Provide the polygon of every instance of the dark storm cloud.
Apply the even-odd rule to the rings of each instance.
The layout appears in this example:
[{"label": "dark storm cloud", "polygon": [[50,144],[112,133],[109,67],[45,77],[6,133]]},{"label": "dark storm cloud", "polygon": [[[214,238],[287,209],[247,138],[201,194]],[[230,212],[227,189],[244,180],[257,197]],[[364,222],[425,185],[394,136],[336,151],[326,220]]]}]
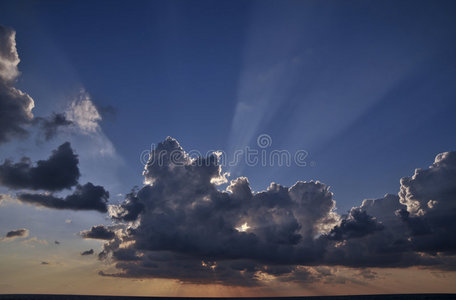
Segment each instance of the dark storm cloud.
[{"label": "dark storm cloud", "polygon": [[417,169],[412,177],[402,177],[399,196],[388,195],[380,199],[364,201],[360,209],[371,215],[381,222],[383,229],[374,232],[361,238],[345,240],[343,244],[333,247],[326,247],[325,262],[355,267],[402,267],[419,265],[430,266],[446,270],[455,269],[456,239],[454,233],[456,229],[456,222],[454,218],[456,211],[456,152],[448,152],[437,155],[433,164],[428,169]]},{"label": "dark storm cloud", "polygon": [[29,230],[24,228],[22,228],[20,229],[14,230],[7,232],[6,236],[4,237],[8,238],[25,237],[27,237],[29,234]]},{"label": "dark storm cloud", "polygon": [[383,230],[384,226],[378,222],[374,217],[370,216],[364,211],[358,208],[353,208],[350,213],[347,219],[342,220],[340,225],[335,226],[330,232],[328,236],[329,239],[340,241],[365,236],[379,230]]},{"label": "dark storm cloud", "polygon": [[67,119],[64,113],[54,113],[49,117],[45,118],[41,117],[36,117],[33,122],[33,123],[38,125],[43,133],[44,137],[45,140],[48,141],[55,137],[59,129],[65,127],[69,126],[73,124],[73,122]]},{"label": "dark storm cloud", "polygon": [[[89,182],[83,185],[78,184],[78,180],[80,176],[78,165],[78,158],[72,149],[70,143],[66,142],[58,147],[47,160],[39,160],[34,166],[29,158],[25,157],[18,163],[14,163],[7,159],[0,167],[0,184],[13,189],[45,190],[46,193],[35,194],[22,192],[17,195],[17,200],[39,206],[57,209],[88,210],[94,210],[102,212],[107,212],[107,202],[110,194],[101,186],[96,186]],[[75,189],[72,194],[63,197],[58,197],[48,192],[53,192],[65,189],[69,189],[76,185]]]},{"label": "dark storm cloud", "polygon": [[77,184],[80,174],[78,166],[78,160],[77,156],[72,149],[70,143],[66,142],[58,147],[47,160],[40,160],[34,166],[29,158],[25,157],[18,163],[14,163],[7,159],[0,167],[0,184],[13,189],[24,189],[56,191],[70,188]]},{"label": "dark storm cloud", "polygon": [[[367,226],[367,228],[377,228],[377,230],[369,230],[369,234],[356,237],[352,236],[347,236],[335,243],[329,243],[326,245],[324,258],[321,263],[332,265],[338,265],[357,268],[382,267],[395,268],[415,266],[427,266],[437,268],[443,268],[447,264],[445,256],[451,254],[450,252],[437,255],[425,255],[413,244],[413,233],[400,214],[404,210],[397,210],[389,213],[383,216],[383,221],[379,223],[380,227]],[[370,212],[375,218],[377,222],[382,219],[382,209],[374,209],[370,206]],[[387,202],[394,198],[388,195],[383,198],[374,201],[379,207],[390,206],[391,203],[380,204],[384,201]],[[331,235],[327,236],[323,235],[320,239],[325,239],[332,240]],[[380,213],[378,217],[373,213],[377,210]],[[355,209],[363,210],[365,203],[360,207]],[[331,231],[336,231],[341,227],[337,226]],[[363,233],[366,229],[359,229]],[[395,217],[389,218],[392,213]]]},{"label": "dark storm cloud", "polygon": [[89,230],[80,232],[80,234],[83,238],[94,239],[111,240],[115,237],[115,233],[109,229],[102,225],[96,225],[98,226],[94,226]]},{"label": "dark storm cloud", "polygon": [[[131,192],[122,204],[110,207],[110,213],[114,221],[119,223],[117,234],[110,236],[99,256],[102,260],[110,256],[120,272],[111,274],[99,273],[105,276],[171,278],[187,282],[204,283],[213,282],[230,285],[258,285],[271,276],[280,281],[309,283],[317,280],[336,281],[341,279],[332,274],[318,271],[320,265],[352,267],[364,270],[370,267],[398,267],[421,266],[444,269],[455,265],[453,228],[454,204],[454,184],[456,177],[453,172],[456,165],[452,153],[439,155],[429,172],[420,170],[419,175],[402,181],[401,191],[410,186],[408,193],[400,192],[400,197],[391,194],[376,200],[365,200],[360,207],[353,208],[348,216],[342,218],[334,212],[335,202],[328,186],[318,182],[298,182],[289,188],[272,182],[266,191],[254,193],[246,177],[236,178],[223,192],[217,189],[216,182],[222,182],[223,176],[216,156],[191,159],[174,139],[168,138],[152,152],[144,173],[146,185],[142,188]],[[359,278],[373,279],[374,273],[364,271]],[[425,229],[419,231],[413,228],[418,224]],[[421,205],[426,207],[418,214]]]},{"label": "dark storm cloud", "polygon": [[94,254],[94,250],[93,249],[89,249],[91,250],[88,250],[81,252],[81,256],[93,255]]},{"label": "dark storm cloud", "polygon": [[96,186],[89,182],[83,185],[77,185],[75,191],[71,194],[63,198],[59,198],[51,194],[39,194],[21,193],[17,195],[18,200],[23,202],[55,209],[87,210],[95,210],[101,212],[107,212],[107,203],[109,196],[109,192],[105,190],[102,186]]},{"label": "dark storm cloud", "polygon": [[0,25],[0,144],[8,141],[15,137],[22,137],[27,135],[26,125],[30,124],[33,118],[32,110],[34,106],[34,101],[29,95],[15,88],[14,84],[19,74],[17,66],[20,61],[16,48],[15,33],[13,29]]},{"label": "dark storm cloud", "polygon": [[132,189],[131,193],[127,194],[125,200],[121,205],[117,207],[112,217],[112,218],[116,220],[131,221],[135,221],[138,217],[139,214],[143,211],[145,207],[143,203],[141,202],[140,198],[137,194],[137,189]]},{"label": "dark storm cloud", "polygon": [[[289,264],[307,264],[322,258],[324,241],[314,239],[324,228],[335,226],[338,216],[334,213],[335,203],[327,186],[318,182],[298,182],[290,188],[273,183],[265,192],[253,193],[247,178],[239,178],[232,181],[227,192],[220,192],[214,182],[221,182],[223,177],[216,155],[192,160],[174,139],[168,138],[159,144],[151,156],[144,173],[146,182],[151,182],[138,191],[133,190],[121,205],[109,207],[112,217],[117,221],[137,223],[138,226],[124,228],[120,238],[115,238],[105,245],[101,258],[111,254],[121,272],[112,276],[176,278],[184,281],[201,282],[213,280],[216,271],[218,281],[225,284],[248,285],[257,285],[259,273],[303,277],[304,271],[297,271]],[[120,246],[129,241],[131,246]]]},{"label": "dark storm cloud", "polygon": [[[186,154],[175,140],[168,139],[157,146],[156,153],[164,163],[159,163],[159,158],[152,156],[150,164],[146,167],[145,178],[154,184],[146,186],[134,195],[129,195],[125,204],[112,209],[114,219],[132,220],[132,216],[138,216],[141,220],[140,226],[129,230],[139,248],[157,251],[172,251],[202,255],[215,259],[224,258],[228,259],[245,258],[257,259],[260,252],[261,258],[272,263],[276,263],[285,260],[299,259],[299,253],[310,251],[312,255],[319,255],[306,245],[318,231],[318,226],[326,222],[335,205],[327,186],[318,182],[298,182],[291,189],[273,183],[266,191],[254,195],[246,178],[236,179],[229,187],[230,193],[218,191],[213,181],[221,177],[220,170],[215,156],[193,160]],[[284,257],[281,252],[295,252],[293,257]],[[242,225],[251,228],[244,232]]]}]

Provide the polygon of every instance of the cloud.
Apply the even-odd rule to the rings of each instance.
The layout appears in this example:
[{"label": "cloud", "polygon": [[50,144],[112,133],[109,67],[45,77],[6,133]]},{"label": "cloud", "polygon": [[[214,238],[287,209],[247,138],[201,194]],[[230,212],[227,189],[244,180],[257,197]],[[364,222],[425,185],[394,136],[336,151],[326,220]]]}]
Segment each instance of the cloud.
[{"label": "cloud", "polygon": [[0,194],[0,207],[5,206],[10,203],[16,203],[17,201],[15,197],[15,196],[8,194]]},{"label": "cloud", "polygon": [[413,177],[405,177],[401,179],[400,193],[399,191],[400,202],[407,207],[398,213],[411,231],[411,239],[414,250],[427,252],[433,254],[440,252],[456,252],[456,219],[454,218],[456,211],[456,152],[446,152],[437,155],[433,164],[428,169],[416,169]]},{"label": "cloud", "polygon": [[378,277],[378,273],[368,269],[361,269],[357,275],[365,279],[374,279]]},{"label": "cloud", "polygon": [[13,230],[6,233],[4,240],[9,240],[19,238],[25,238],[29,236],[29,230],[24,228],[20,228],[22,229]]},{"label": "cloud", "polygon": [[73,124],[73,122],[67,119],[64,113],[54,113],[49,117],[45,118],[41,117],[36,117],[33,122],[39,126],[44,135],[45,140],[48,141],[55,137],[59,129],[62,128],[67,127]]},{"label": "cloud", "polygon": [[[13,87],[20,74],[18,67],[20,61],[16,46],[15,36],[16,32],[11,28],[0,25],[0,144],[5,143],[16,137],[24,137],[28,135],[28,125],[37,125],[47,141],[53,138],[57,133],[59,128],[65,127],[76,124],[79,129],[84,133],[96,133],[101,136],[103,136],[98,124],[101,120],[101,116],[89,98],[73,102],[65,113],[54,113],[48,117],[38,117],[34,118],[32,111],[35,105],[34,100],[26,93]],[[108,139],[109,145],[105,147],[105,152],[111,151],[114,148]],[[109,114],[114,111],[112,107],[106,107],[106,113]]]},{"label": "cloud", "polygon": [[[145,181],[149,183],[138,191],[133,190],[122,204],[109,207],[113,220],[135,224],[125,228],[120,235],[106,244],[100,257],[111,254],[122,272],[114,276],[177,278],[181,280],[196,282],[208,280],[217,272],[217,278],[225,283],[249,285],[257,284],[257,277],[262,274],[277,273],[276,265],[304,264],[318,260],[323,253],[314,237],[323,234],[324,225],[337,222],[334,217],[335,202],[328,186],[318,182],[298,182],[290,188],[272,183],[266,191],[253,193],[246,177],[233,180],[226,191],[219,191],[214,182],[223,175],[216,155],[193,159],[188,156],[175,139],[168,138],[154,150],[144,171]],[[286,270],[292,271],[292,266]]]},{"label": "cloud", "polygon": [[64,113],[54,113],[48,117],[40,117],[34,118],[32,111],[35,105],[34,100],[26,93],[15,88],[14,85],[20,74],[18,67],[20,60],[16,47],[16,43],[15,39],[16,33],[13,29],[0,25],[0,144],[5,143],[14,138],[27,136],[29,132],[27,127],[32,124],[37,126],[44,136],[44,140],[49,141],[55,136],[60,128],[69,127],[77,128],[78,132],[91,137],[98,143],[96,148],[101,155],[115,156],[115,149],[112,143],[103,132],[99,124],[102,119],[102,115],[111,116],[115,114],[115,109],[111,106],[104,106],[99,109],[94,105],[88,93],[82,90],[78,99],[72,102]]},{"label": "cloud", "polygon": [[81,256],[93,255],[94,254],[94,250],[93,249],[89,249],[91,250],[88,250],[81,252]]},{"label": "cloud", "polygon": [[[175,139],[167,138],[152,153],[144,171],[145,185],[139,190],[133,189],[120,205],[111,205],[109,209],[112,220],[118,223],[116,233],[110,233],[99,257],[103,259],[110,257],[119,271],[114,273],[99,272],[102,276],[169,278],[196,283],[219,283],[229,285],[259,285],[272,280],[309,283],[316,280],[343,281],[348,279],[316,270],[314,266],[336,266],[360,268],[359,278],[370,279],[376,275],[365,268],[372,267],[398,267],[421,266],[443,269],[455,266],[454,221],[454,200],[456,196],[454,185],[456,164],[453,153],[439,154],[433,166],[408,180],[402,180],[400,197],[388,194],[383,198],[365,201],[358,207],[353,208],[348,216],[342,217],[335,212],[335,202],[328,186],[319,182],[298,182],[289,188],[273,182],[265,191],[253,193],[247,178],[242,177],[231,181],[225,191],[218,190],[215,181],[223,175],[216,155],[203,158],[190,158]],[[102,236],[109,230],[101,224],[82,234],[86,236],[99,231],[95,236]],[[413,214],[405,209],[410,201],[417,201],[425,213],[419,213],[413,203]],[[413,228],[418,220],[426,230],[418,233]]]},{"label": "cloud", "polygon": [[369,215],[374,216],[380,222],[389,222],[395,220],[397,220],[397,216],[396,211],[400,210],[406,207],[400,203],[398,195],[386,194],[383,198],[375,199],[367,199],[363,201],[360,207],[361,210],[366,212]]},{"label": "cloud", "polygon": [[92,142],[96,144],[94,148],[99,155],[106,156],[116,156],[116,151],[114,146],[108,137],[104,133],[100,125],[102,119],[102,115],[93,102],[89,94],[83,89],[82,89],[77,99],[71,102],[71,103],[65,112],[65,118],[74,124],[78,131],[84,135],[91,138]]},{"label": "cloud", "polygon": [[36,237],[31,237],[31,238],[24,240],[21,243],[25,245],[26,246],[33,248],[38,244],[39,245],[48,245],[48,243],[47,241],[43,239],[44,240],[39,239]]},{"label": "cloud", "polygon": [[[45,190],[45,193],[35,194],[22,192],[17,195],[17,200],[23,202],[55,209],[94,210],[101,212],[107,212],[107,202],[110,194],[101,186],[96,186],[89,182],[83,185],[77,183],[80,176],[78,165],[79,161],[77,156],[73,151],[69,142],[66,142],[58,147],[47,160],[39,160],[34,166],[29,158],[25,157],[18,163],[14,163],[7,159],[0,167],[0,184],[13,189]],[[64,189],[68,189],[76,185],[75,190],[70,194],[62,198],[50,193]]]},{"label": "cloud", "polygon": [[145,208],[144,204],[142,203],[140,199],[137,195],[137,190],[133,189],[130,193],[127,194],[125,200],[121,205],[117,206],[109,206],[111,217],[116,220],[131,221],[135,221],[138,217],[138,216]]},{"label": "cloud", "polygon": [[82,133],[89,134],[99,132],[101,129],[98,122],[102,120],[102,118],[96,107],[91,100],[89,94],[84,91],[81,91],[79,99],[72,102],[68,108],[65,113],[68,120],[75,123],[78,126]]},{"label": "cloud", "polygon": [[23,137],[28,134],[25,126],[29,124],[33,118],[32,110],[34,106],[34,101],[29,95],[15,88],[14,84],[19,74],[17,67],[20,61],[16,48],[15,33],[13,29],[0,25],[0,144],[8,141],[15,137]]},{"label": "cloud", "polygon": [[384,228],[382,224],[378,223],[374,217],[370,216],[364,211],[358,208],[353,208],[350,212],[348,218],[342,220],[340,225],[335,226],[328,235],[330,239],[339,241],[354,238],[362,237],[373,233],[376,231],[383,230]]},{"label": "cloud", "polygon": [[96,186],[89,182],[83,185],[77,185],[75,191],[71,194],[63,198],[57,197],[51,194],[41,194],[19,193],[17,196],[18,200],[22,202],[55,209],[87,210],[95,210],[101,212],[107,212],[107,203],[109,196],[109,192],[105,190],[102,186]]},{"label": "cloud", "polygon": [[365,236],[357,239],[346,239],[336,247],[327,247],[325,260],[335,264],[356,267],[382,267],[429,266],[442,269],[455,269],[456,239],[454,233],[456,229],[456,223],[454,216],[456,209],[456,185],[456,152],[446,152],[437,155],[433,164],[428,169],[417,169],[412,177],[401,178],[399,196],[387,195],[383,198],[374,200],[365,200],[359,209],[371,215],[381,222],[382,230],[376,230]]},{"label": "cloud", "polygon": [[115,233],[109,229],[102,225],[96,225],[98,226],[94,226],[89,230],[80,232],[80,234],[83,238],[90,239],[94,239],[111,240],[115,237]]},{"label": "cloud", "polygon": [[0,166],[0,184],[13,189],[28,189],[37,190],[41,189],[45,190],[54,191],[70,188],[77,184],[80,174],[78,166],[78,158],[72,149],[70,143],[66,142],[58,147],[47,160],[39,160],[34,167],[29,157],[23,157],[21,161],[17,163],[7,160]]},{"label": "cloud", "polygon": [[454,209],[456,206],[453,200],[456,192],[456,188],[454,179],[456,178],[456,152],[446,152],[437,155],[433,164],[427,169],[416,169],[413,177],[405,177],[401,179],[401,183],[399,195],[401,204],[406,205],[409,213],[413,216],[420,216],[435,211],[438,207],[441,209]]}]

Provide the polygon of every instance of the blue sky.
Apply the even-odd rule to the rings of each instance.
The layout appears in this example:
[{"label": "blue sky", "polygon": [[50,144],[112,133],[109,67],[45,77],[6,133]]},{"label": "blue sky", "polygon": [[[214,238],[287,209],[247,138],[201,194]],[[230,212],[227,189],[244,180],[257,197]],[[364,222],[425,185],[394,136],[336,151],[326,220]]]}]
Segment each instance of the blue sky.
[{"label": "blue sky", "polygon": [[[290,185],[297,180],[318,179],[330,185],[342,209],[346,210],[362,199],[382,196],[386,193],[396,193],[400,177],[411,175],[415,167],[427,167],[437,153],[454,149],[455,141],[450,132],[456,124],[453,117],[455,88],[452,82],[455,77],[455,34],[454,5],[451,1],[429,2],[381,2],[364,1],[334,2],[304,1],[279,3],[267,1],[168,2],[138,1],[133,5],[117,2],[84,2],[67,5],[61,2],[32,3],[2,2],[1,22],[16,29],[22,76],[18,85],[36,100],[35,114],[43,115],[62,105],[82,87],[88,91],[97,105],[115,107],[117,114],[101,124],[127,166],[118,172],[125,191],[140,180],[142,167],[138,158],[141,151],[169,136],[175,137],[187,149],[196,149],[202,152],[212,149],[230,151],[237,146],[254,145],[258,134],[267,133],[273,138],[273,149],[305,149],[316,167],[274,168],[244,168],[237,175],[248,176],[255,190],[263,190],[272,181]],[[252,111],[235,113],[240,103],[253,106]]]},{"label": "blue sky", "polygon": [[[85,137],[73,137],[72,144],[80,157],[82,178],[104,185],[110,191],[113,204],[134,186],[143,183],[141,153],[169,136],[176,138],[185,150],[224,150],[230,157],[237,148],[256,147],[256,139],[262,133],[272,137],[271,149],[294,151],[304,149],[309,153],[307,166],[271,167],[239,165],[229,169],[232,177],[247,176],[254,191],[265,190],[272,181],[289,186],[300,180],[319,180],[330,186],[341,215],[367,198],[380,198],[387,193],[398,194],[401,177],[413,175],[414,169],[429,167],[438,153],[455,150],[456,106],[456,3],[452,1],[137,1],[73,1],[1,1],[0,6],[0,23],[15,29],[21,74],[16,86],[35,100],[34,116],[43,116],[65,109],[83,88],[101,112],[102,143],[112,143],[116,153],[106,157],[91,156],[89,148],[100,146]],[[42,160],[68,137],[60,136],[48,143],[38,143],[32,138],[2,145],[0,159],[25,155]],[[83,230],[85,220],[102,223],[105,219],[95,213],[82,217],[72,211],[58,218],[83,218],[77,230]],[[9,208],[14,211],[4,223],[13,222],[19,208]],[[116,113],[102,113],[113,109]]]}]

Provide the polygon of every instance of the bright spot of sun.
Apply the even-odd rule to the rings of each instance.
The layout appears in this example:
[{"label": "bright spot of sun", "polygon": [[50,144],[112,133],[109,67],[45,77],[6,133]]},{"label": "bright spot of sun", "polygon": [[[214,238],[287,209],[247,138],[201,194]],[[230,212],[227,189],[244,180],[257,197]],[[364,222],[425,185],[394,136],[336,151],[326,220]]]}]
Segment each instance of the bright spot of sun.
[{"label": "bright spot of sun", "polygon": [[240,232],[245,232],[251,227],[249,226],[248,226],[247,222],[245,223],[240,226],[236,228],[235,229]]},{"label": "bright spot of sun", "polygon": [[203,260],[202,262],[201,260],[201,265],[206,268],[213,270],[215,270],[217,266],[217,263],[215,262],[206,262]]}]

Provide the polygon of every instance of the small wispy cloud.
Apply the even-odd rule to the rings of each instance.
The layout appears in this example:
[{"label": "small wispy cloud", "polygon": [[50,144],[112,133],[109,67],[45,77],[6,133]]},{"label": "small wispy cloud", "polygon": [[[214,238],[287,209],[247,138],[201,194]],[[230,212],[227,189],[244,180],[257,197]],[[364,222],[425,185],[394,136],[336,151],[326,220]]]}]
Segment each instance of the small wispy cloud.
[{"label": "small wispy cloud", "polygon": [[47,241],[43,239],[39,239],[35,236],[21,242],[23,244],[26,246],[33,248],[36,246],[34,245],[48,245],[48,243]]},{"label": "small wispy cloud", "polygon": [[89,95],[83,88],[80,92],[79,98],[73,101],[68,108],[65,113],[67,119],[75,123],[83,134],[92,134],[101,131],[99,123],[102,119],[102,118],[96,107],[93,103]]},{"label": "small wispy cloud", "polygon": [[116,151],[114,145],[104,133],[100,125],[103,117],[92,100],[90,94],[83,89],[81,89],[78,97],[70,103],[65,112],[66,119],[74,124],[78,133],[90,137],[92,141],[94,141],[96,145],[96,153],[103,156],[116,156]]},{"label": "small wispy cloud", "polygon": [[6,233],[5,237],[1,239],[0,240],[1,241],[8,241],[13,240],[19,238],[25,238],[29,236],[29,230],[25,228],[19,228],[21,229],[12,230]]},{"label": "small wispy cloud", "polygon": [[0,207],[2,206],[6,206],[8,202],[9,203],[17,203],[16,198],[12,196],[9,194],[0,194]]}]

